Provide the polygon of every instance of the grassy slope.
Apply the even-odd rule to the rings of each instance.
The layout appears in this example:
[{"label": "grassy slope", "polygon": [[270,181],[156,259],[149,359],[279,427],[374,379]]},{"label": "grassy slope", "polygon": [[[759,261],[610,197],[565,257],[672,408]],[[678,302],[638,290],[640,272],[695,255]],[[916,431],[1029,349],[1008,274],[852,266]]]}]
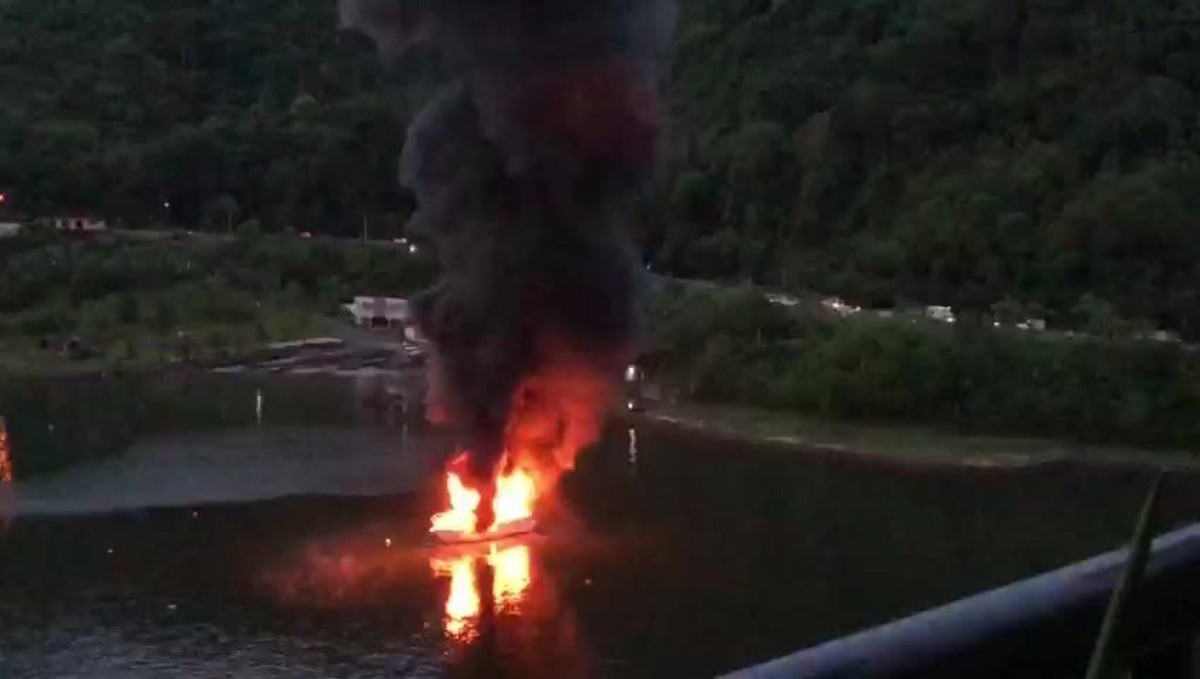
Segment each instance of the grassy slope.
[{"label": "grassy slope", "polygon": [[1154,463],[1192,467],[1198,463],[1195,455],[1179,448],[1151,449],[1129,446],[1086,444],[1059,439],[1015,436],[974,435],[932,426],[889,424],[850,423],[808,415],[729,404],[681,402],[654,408],[648,417],[690,427],[764,440],[921,462],[965,464],[976,466],[1001,466],[1034,464],[1061,459],[1084,460],[1094,462],[1145,462],[1150,454]]}]

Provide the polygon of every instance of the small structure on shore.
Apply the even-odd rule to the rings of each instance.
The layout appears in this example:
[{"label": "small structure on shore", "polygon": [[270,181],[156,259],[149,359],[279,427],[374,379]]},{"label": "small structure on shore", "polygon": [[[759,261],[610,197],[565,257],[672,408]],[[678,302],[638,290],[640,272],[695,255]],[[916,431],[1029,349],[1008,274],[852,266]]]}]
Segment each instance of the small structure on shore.
[{"label": "small structure on shore", "polygon": [[356,296],[352,303],[345,305],[346,310],[353,316],[356,326],[367,328],[406,328],[410,323],[411,317],[408,300],[403,298],[366,296]]},{"label": "small structure on shore", "polygon": [[55,230],[73,233],[94,233],[107,231],[108,226],[105,220],[84,215],[74,214],[65,216],[56,216],[49,219],[49,223]]}]

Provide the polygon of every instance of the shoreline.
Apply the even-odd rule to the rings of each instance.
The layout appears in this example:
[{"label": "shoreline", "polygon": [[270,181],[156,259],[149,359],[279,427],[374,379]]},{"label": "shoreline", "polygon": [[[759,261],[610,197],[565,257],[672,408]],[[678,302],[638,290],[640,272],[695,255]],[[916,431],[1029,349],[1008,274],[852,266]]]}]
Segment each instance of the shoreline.
[{"label": "shoreline", "polygon": [[316,374],[321,370],[306,370],[310,365],[327,366],[333,375],[339,374],[336,369],[341,364],[351,365],[351,370],[371,369],[387,371],[391,352],[376,345],[357,345],[337,337],[313,337],[303,339],[265,343],[217,356],[209,355],[187,358],[133,360],[100,358],[73,362],[59,359],[39,364],[27,370],[0,370],[0,379],[19,381],[80,381],[191,372],[224,374],[253,373],[268,374],[277,373]]},{"label": "shoreline", "polygon": [[[731,444],[756,446],[805,456],[818,461],[888,467],[906,471],[927,471],[948,470],[986,472],[1017,472],[1054,467],[1116,472],[1151,473],[1159,471],[1189,475],[1200,474],[1200,456],[1183,450],[1087,445],[1038,438],[962,434],[913,425],[891,425],[883,427],[818,420],[804,416],[760,410],[737,405],[684,403],[680,404],[658,404],[641,412],[620,412],[612,417],[613,424],[704,436]],[[919,433],[923,441],[931,443],[923,452],[907,451],[903,445],[875,445],[846,436],[819,437],[799,431],[804,425],[851,432],[868,432],[879,438],[893,432],[898,437]],[[758,429],[738,423],[747,413],[770,418],[776,423],[789,421],[798,425],[796,433],[786,434]],[[994,450],[963,451],[964,443]]]},{"label": "shoreline", "polygon": [[[740,445],[761,446],[823,460],[907,469],[997,471],[1063,467],[1148,472],[1160,470],[1179,473],[1200,473],[1200,455],[1183,450],[1128,446],[1093,445],[1031,436],[962,433],[919,424],[870,424],[833,421],[814,416],[738,405],[653,401],[642,411],[617,411],[609,420],[615,425],[647,427],[699,435]],[[113,362],[97,365],[61,363],[54,370],[8,371],[0,376],[16,381],[79,381],[186,373],[289,375],[313,375],[343,378],[358,376],[389,376],[402,379],[420,365],[417,355],[354,337],[319,337],[263,344],[232,355],[171,361]]]}]

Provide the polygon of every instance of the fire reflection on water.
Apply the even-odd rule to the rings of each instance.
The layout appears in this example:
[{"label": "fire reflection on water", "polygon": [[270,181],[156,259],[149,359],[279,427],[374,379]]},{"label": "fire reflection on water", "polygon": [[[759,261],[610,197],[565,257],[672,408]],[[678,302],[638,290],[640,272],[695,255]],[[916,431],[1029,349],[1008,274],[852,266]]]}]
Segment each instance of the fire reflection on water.
[{"label": "fire reflection on water", "polygon": [[6,424],[4,418],[0,417],[0,483],[8,484],[13,482],[13,473],[9,447]]},{"label": "fire reflection on water", "polygon": [[498,546],[491,544],[485,557],[475,553],[460,554],[450,557],[431,557],[430,565],[435,577],[449,578],[450,582],[444,606],[444,631],[450,640],[461,643],[469,643],[477,637],[477,624],[482,608],[482,598],[476,569],[482,564],[491,570],[491,600],[499,610],[517,613],[532,584],[530,552],[527,545]]},{"label": "fire reflection on water", "polygon": [[[14,479],[6,422],[4,418],[0,416],[0,490],[13,483]],[[0,538],[6,534],[11,521],[11,516],[6,509],[5,505],[9,500],[0,494]]]},{"label": "fire reflection on water", "polygon": [[388,611],[387,620],[410,620],[419,647],[455,669],[459,676],[491,676],[502,669],[509,676],[546,676],[545,667],[563,668],[556,676],[591,676],[596,662],[581,634],[574,612],[556,584],[562,576],[547,570],[543,555],[548,543],[529,537],[490,542],[448,545],[409,545],[406,541],[372,531],[360,537],[352,534],[306,543],[300,551],[284,555],[280,562],[271,557],[256,579],[279,603],[308,615],[318,613],[337,621],[339,614],[359,616],[366,611]]},{"label": "fire reflection on water", "polygon": [[450,577],[450,586],[445,605],[444,628],[447,636],[456,641],[466,643],[474,639],[473,623],[480,614],[481,602],[476,579],[474,558],[470,556],[462,556],[452,559],[431,558],[431,567],[436,577]]},{"label": "fire reflection on water", "polygon": [[486,560],[494,571],[493,588],[493,597],[497,604],[512,609],[518,609],[531,584],[530,552],[527,545],[519,545],[497,550],[494,545]]}]

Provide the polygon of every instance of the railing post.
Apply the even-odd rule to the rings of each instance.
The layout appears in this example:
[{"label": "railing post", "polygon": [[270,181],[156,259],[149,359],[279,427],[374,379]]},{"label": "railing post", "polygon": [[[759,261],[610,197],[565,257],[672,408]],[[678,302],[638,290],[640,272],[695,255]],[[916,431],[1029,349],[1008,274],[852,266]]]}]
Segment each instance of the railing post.
[{"label": "railing post", "polygon": [[1179,637],[1154,646],[1133,660],[1131,679],[1197,679],[1197,650],[1196,638],[1190,637]]}]

